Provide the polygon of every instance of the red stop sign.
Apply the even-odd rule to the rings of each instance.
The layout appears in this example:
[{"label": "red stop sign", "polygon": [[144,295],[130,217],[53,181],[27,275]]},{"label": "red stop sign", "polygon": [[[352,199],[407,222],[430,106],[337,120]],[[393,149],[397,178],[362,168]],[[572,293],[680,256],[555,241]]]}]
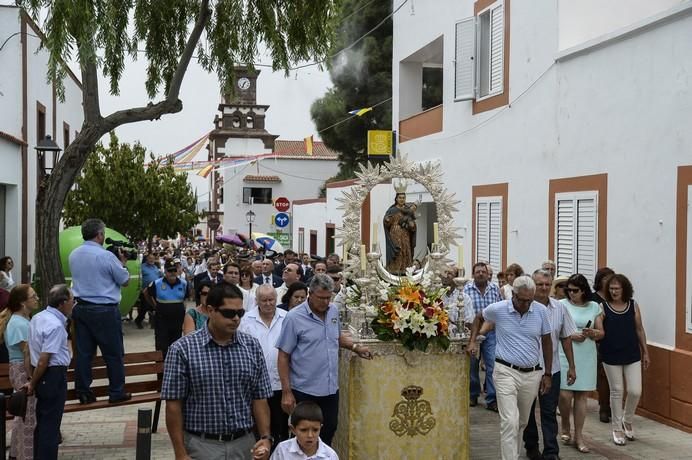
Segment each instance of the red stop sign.
[{"label": "red stop sign", "polygon": [[290,201],[285,197],[280,197],[275,200],[274,205],[276,209],[280,212],[285,212],[289,210],[290,206]]}]

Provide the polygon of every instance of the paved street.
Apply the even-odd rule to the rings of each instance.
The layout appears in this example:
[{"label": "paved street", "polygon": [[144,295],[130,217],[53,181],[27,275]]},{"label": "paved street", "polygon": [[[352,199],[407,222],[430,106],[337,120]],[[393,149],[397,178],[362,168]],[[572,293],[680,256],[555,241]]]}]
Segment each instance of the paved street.
[{"label": "paved street", "polygon": [[[136,425],[138,408],[153,408],[154,404],[145,404],[138,406],[122,406],[114,408],[66,414],[63,421],[64,442],[60,450],[60,458],[67,460],[97,460],[101,459],[116,460],[132,460],[135,456]],[[562,459],[644,459],[648,460],[665,459],[692,459],[692,435],[668,427],[638,416],[635,422],[638,440],[618,449],[610,442],[608,426],[599,422],[596,403],[591,400],[585,430],[586,439],[593,453],[583,454],[566,445],[561,452]],[[475,460],[499,460],[499,435],[498,416],[480,406],[471,409],[472,426],[471,431],[471,458]],[[128,352],[153,350],[153,331],[149,329],[139,330],[131,323],[124,323],[125,347]],[[152,459],[171,459],[173,454],[165,428],[163,412],[158,433],[152,436]]]}]

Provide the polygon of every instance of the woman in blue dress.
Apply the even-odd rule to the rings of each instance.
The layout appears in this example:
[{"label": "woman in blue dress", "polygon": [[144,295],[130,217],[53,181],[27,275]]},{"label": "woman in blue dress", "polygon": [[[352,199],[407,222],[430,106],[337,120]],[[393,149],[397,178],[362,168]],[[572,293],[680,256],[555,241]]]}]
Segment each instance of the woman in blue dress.
[{"label": "woman in blue dress", "polygon": [[[586,414],[586,405],[589,392],[596,389],[597,363],[596,341],[603,338],[602,311],[601,306],[589,300],[591,296],[591,290],[585,277],[580,274],[574,274],[567,281],[567,291],[568,298],[561,300],[572,317],[577,327],[577,332],[571,336],[572,341],[577,379],[573,384],[568,386],[566,381],[567,373],[567,360],[560,345],[561,377],[561,387],[559,405],[562,429],[561,439],[566,443],[574,442],[574,446],[582,453],[588,453],[589,449],[584,442],[582,433]],[[570,416],[573,411],[574,435],[571,434],[570,421]]]}]

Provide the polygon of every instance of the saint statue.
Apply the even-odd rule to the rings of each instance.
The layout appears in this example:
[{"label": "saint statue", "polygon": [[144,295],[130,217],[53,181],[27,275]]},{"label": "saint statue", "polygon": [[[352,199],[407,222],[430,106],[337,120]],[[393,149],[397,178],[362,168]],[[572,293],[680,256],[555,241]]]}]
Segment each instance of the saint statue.
[{"label": "saint statue", "polygon": [[385,231],[386,247],[386,264],[387,270],[391,273],[399,275],[405,273],[406,269],[413,265],[413,259],[416,237],[416,226],[415,217],[416,205],[413,203],[406,203],[406,183],[402,182],[394,186],[396,191],[395,201],[393,205],[389,207],[384,216],[383,223]]}]

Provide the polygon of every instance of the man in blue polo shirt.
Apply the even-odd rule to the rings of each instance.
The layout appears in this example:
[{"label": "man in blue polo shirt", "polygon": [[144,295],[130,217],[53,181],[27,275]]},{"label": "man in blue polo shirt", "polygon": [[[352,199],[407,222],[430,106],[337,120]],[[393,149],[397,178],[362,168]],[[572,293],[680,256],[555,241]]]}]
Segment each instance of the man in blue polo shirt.
[{"label": "man in blue polo shirt", "polygon": [[362,358],[371,359],[369,350],[356,344],[349,335],[341,333],[338,308],[330,303],[334,286],[332,279],[325,274],[317,274],[311,279],[308,299],[288,312],[283,322],[281,334],[275,345],[279,349],[278,368],[282,389],[282,408],[287,414],[291,413],[297,402],[308,400],[316,402],[323,412],[324,421],[320,437],[329,446],[337,428],[338,414],[338,359],[339,347],[350,349]]},{"label": "man in blue polo shirt", "polygon": [[[501,444],[502,460],[518,460],[520,436],[527,424],[531,408],[537,393],[544,394],[549,391],[552,383],[552,347],[551,328],[546,307],[534,300],[536,288],[534,281],[528,276],[520,276],[513,281],[513,298],[488,305],[474,320],[468,349],[474,353],[477,349],[476,337],[483,321],[492,322],[495,329],[497,342],[493,375],[500,418]],[[541,350],[545,369],[541,365]]]},{"label": "man in blue polo shirt", "polygon": [[92,360],[97,346],[99,347],[107,368],[109,383],[109,403],[117,403],[131,399],[131,394],[124,392],[125,375],[123,358],[124,352],[121,315],[119,309],[119,303],[121,299],[121,286],[126,286],[129,281],[129,274],[125,265],[127,260],[121,252],[120,259],[103,247],[105,240],[105,223],[99,219],[88,219],[82,224],[81,231],[84,243],[72,251],[69,257],[69,265],[72,276],[72,288],[77,304],[74,308],[73,318],[75,325],[75,389],[81,404],[87,404],[97,401],[90,388],[92,381]]},{"label": "man in blue polo shirt", "polygon": [[155,349],[163,352],[164,359],[171,344],[182,336],[182,327],[185,315],[184,301],[187,293],[187,282],[178,277],[178,267],[173,259],[169,259],[164,264],[165,276],[156,280],[149,285],[143,293],[149,303],[155,305]]},{"label": "man in blue polo shirt", "polygon": [[162,273],[160,268],[157,264],[153,253],[150,252],[146,254],[141,266],[142,291],[140,297],[138,312],[135,322],[138,328],[142,330],[143,326],[142,323],[147,312],[149,312],[149,322],[153,328],[153,311],[154,305],[149,303],[147,299],[144,296],[144,290],[153,282],[162,277]]}]

